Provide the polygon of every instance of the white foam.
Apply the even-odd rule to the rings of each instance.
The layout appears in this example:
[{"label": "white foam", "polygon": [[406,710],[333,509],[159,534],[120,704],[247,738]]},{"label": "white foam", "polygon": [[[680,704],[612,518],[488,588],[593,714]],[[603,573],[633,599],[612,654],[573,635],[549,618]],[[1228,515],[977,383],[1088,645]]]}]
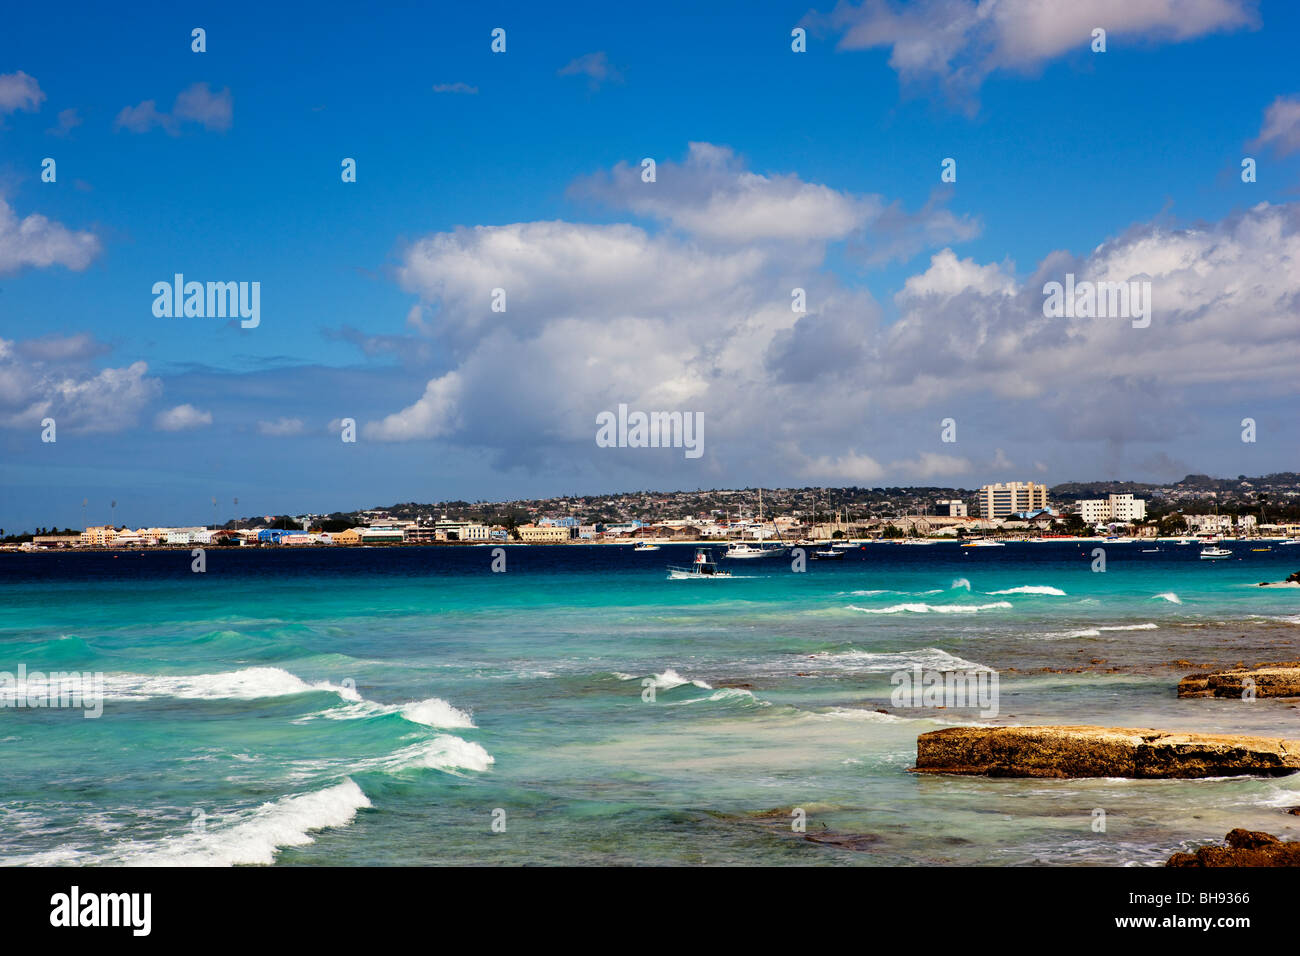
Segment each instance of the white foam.
[{"label": "white foam", "polygon": [[432,739],[413,744],[371,763],[378,769],[394,772],[412,768],[428,768],[448,772],[463,770],[485,772],[496,761],[480,744],[451,735],[440,735]]},{"label": "white foam", "polygon": [[1150,630],[1157,629],[1158,625],[1154,623],[1144,623],[1142,624],[1103,626],[1098,629],[1102,631],[1127,631]]},{"label": "white foam", "polygon": [[712,686],[701,680],[691,680],[683,677],[672,668],[668,668],[661,674],[653,675],[652,687],[659,690],[668,690],[689,683],[701,689],[712,690]]},{"label": "white foam", "polygon": [[892,652],[847,651],[835,653],[825,652],[813,655],[799,669],[809,669],[809,665],[869,672],[891,672],[910,668],[918,665],[925,669],[937,671],[987,671],[991,668],[966,660],[935,647],[926,647],[915,651]]},{"label": "white foam", "polygon": [[347,701],[361,701],[361,696],[352,688],[325,681],[308,682],[281,668],[264,666],[210,674],[174,675],[111,674],[104,677],[104,692],[107,699],[136,700],[165,697],[208,700],[231,699],[249,700],[287,696],[319,691],[332,693]]},{"label": "white foam", "polygon": [[971,585],[969,580],[965,578],[958,578],[953,580],[950,586],[950,589],[964,588],[968,593],[971,589]]},{"label": "white foam", "polygon": [[1177,594],[1173,592],[1163,592],[1158,594],[1154,595],[1152,599],[1163,599],[1171,603],[1179,605],[1183,603]]},{"label": "white foam", "polygon": [[708,697],[699,697],[688,700],[675,702],[676,706],[702,702],[743,701],[761,706],[770,706],[770,702],[759,700],[749,690],[742,688],[720,688]]},{"label": "white foam", "polygon": [[1100,637],[1100,630],[1091,628],[1072,631],[1068,631],[1048,632],[1040,635],[1040,639],[1070,639],[1081,638]]},{"label": "white foam", "polygon": [[436,728],[476,728],[471,715],[440,698],[433,698],[401,704],[383,704],[363,699],[345,706],[333,706],[294,720],[294,724],[303,724],[316,719],[345,720],[364,719],[392,714],[396,714],[413,723]]},{"label": "white foam", "polygon": [[1056,587],[1039,585],[1026,585],[1007,589],[991,591],[986,593],[992,595],[1021,594],[1027,594],[1061,596],[1066,596],[1066,592]]},{"label": "white foam", "polygon": [[313,843],[312,831],[346,826],[353,821],[358,810],[372,805],[358,785],[349,778],[337,785],[315,792],[285,797],[253,809],[209,816],[205,827],[180,836],[151,843],[122,845],[111,850],[103,863],[134,866],[230,866],[240,864],[272,864],[279,849]]},{"label": "white foam", "polygon": [[455,707],[441,698],[435,697],[402,705],[400,711],[403,718],[414,723],[436,728],[472,728],[476,726],[469,714]]},{"label": "white foam", "polygon": [[917,602],[892,605],[884,608],[864,608],[849,604],[849,609],[872,614],[921,613],[976,613],[983,610],[1008,609],[1013,606],[1006,600],[978,605],[961,605],[957,604],[935,605]]}]

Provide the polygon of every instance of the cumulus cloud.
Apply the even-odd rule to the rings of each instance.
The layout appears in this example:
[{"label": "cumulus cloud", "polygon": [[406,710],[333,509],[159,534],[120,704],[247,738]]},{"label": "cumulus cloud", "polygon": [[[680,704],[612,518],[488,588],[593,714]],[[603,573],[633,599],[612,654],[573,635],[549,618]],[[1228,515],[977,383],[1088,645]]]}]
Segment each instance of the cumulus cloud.
[{"label": "cumulus cloud", "polygon": [[1128,43],[1180,43],[1215,33],[1256,27],[1259,22],[1255,0],[1074,0],[1068,3],[1045,3],[1040,0],[920,0],[909,5],[888,0],[864,0],[858,5],[842,0],[828,13],[811,12],[803,21],[807,27],[836,32],[840,50],[890,49],[889,63],[905,87],[922,88],[933,86],[973,109],[972,94],[988,75],[998,70],[1030,72],[1070,50],[1089,51],[1092,29],[1102,26],[1107,32],[1108,44],[1118,40]]},{"label": "cumulus cloud", "polygon": [[190,404],[182,404],[161,412],[155,418],[155,428],[159,430],[174,432],[193,429],[211,425],[214,419],[210,412],[200,410]]},{"label": "cumulus cloud", "polygon": [[1286,155],[1300,151],[1300,96],[1281,97],[1280,95],[1266,110],[1263,125],[1257,138],[1251,142],[1251,148],[1270,146],[1281,155]]},{"label": "cumulus cloud", "polygon": [[25,267],[44,268],[59,264],[75,271],[84,270],[100,252],[100,240],[90,231],[75,231],[35,213],[20,218],[4,200],[0,198],[0,274],[14,273]]},{"label": "cumulus cloud", "polygon": [[95,371],[84,361],[101,350],[80,335],[63,344],[54,335],[36,340],[18,341],[0,339],[0,428],[36,428],[44,417],[54,417],[61,432],[113,432],[135,425],[142,409],[161,392],[161,382],[147,376],[147,363],[140,361],[121,368],[106,368]]},{"label": "cumulus cloud", "polygon": [[[942,248],[897,285],[888,320],[873,297],[831,267],[825,234],[805,229],[803,240],[719,241],[726,225],[713,225],[706,239],[675,227],[652,232],[634,225],[533,222],[466,228],[424,236],[401,250],[395,277],[416,299],[406,319],[410,331],[431,341],[439,364],[403,405],[362,424],[365,438],[390,442],[432,440],[489,453],[497,466],[539,470],[561,463],[614,481],[663,474],[666,481],[709,481],[712,475],[766,470],[851,483],[1001,477],[1046,458],[1041,442],[1089,441],[1113,457],[1138,444],[1142,461],[1179,432],[1195,409],[1265,399],[1282,403],[1300,391],[1293,369],[1300,360],[1300,205],[1260,204],[1214,223],[1138,225],[1081,255],[1052,251],[1025,274],[1011,261],[983,261]],[[701,412],[707,425],[704,458],[684,464],[680,451],[596,448],[595,416],[623,404],[640,410]],[[1153,304],[1150,327],[1134,328],[1129,318],[1045,318],[1043,285],[1069,273],[1079,281],[1151,282]],[[940,445],[938,421],[958,418],[961,445]],[[805,288],[807,312],[792,311],[791,288]],[[506,311],[492,312],[493,289],[505,290]],[[660,198],[662,216],[677,215],[676,199]],[[781,186],[798,205],[801,181]]]},{"label": "cumulus cloud", "polygon": [[750,171],[729,147],[693,141],[683,163],[665,161],[657,165],[655,183],[643,183],[641,166],[621,162],[611,170],[577,180],[569,190],[572,197],[592,199],[639,216],[662,221],[703,240],[728,243],[833,241],[855,239],[855,246],[870,262],[910,256],[926,244],[934,246],[971,238],[979,232],[977,221],[954,215],[943,206],[950,193],[937,192],[921,211],[912,213],[876,194],[857,195],[806,181],[794,174],[761,174]]},{"label": "cumulus cloud", "polygon": [[196,82],[179,93],[170,114],[159,110],[156,101],[152,99],[121,109],[115,121],[115,128],[137,133],[145,133],[159,126],[171,135],[179,135],[184,123],[195,123],[208,130],[223,132],[229,130],[233,123],[233,100],[229,87],[214,93],[206,82]]},{"label": "cumulus cloud", "polygon": [[0,116],[18,111],[37,112],[46,97],[35,78],[20,70],[10,74],[0,74]]}]

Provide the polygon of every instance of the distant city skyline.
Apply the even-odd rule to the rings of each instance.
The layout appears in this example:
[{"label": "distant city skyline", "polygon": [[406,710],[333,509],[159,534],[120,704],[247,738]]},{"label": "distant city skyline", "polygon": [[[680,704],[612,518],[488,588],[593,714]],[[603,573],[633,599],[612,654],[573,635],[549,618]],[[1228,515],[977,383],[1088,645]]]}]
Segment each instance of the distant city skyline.
[{"label": "distant city skyline", "polygon": [[[203,14],[68,7],[72,30],[30,7],[9,12],[0,58],[0,527],[75,526],[102,522],[202,524],[240,514],[317,513],[408,500],[508,500],[643,487],[937,486],[974,488],[997,481],[1176,480],[1189,473],[1256,475],[1295,468],[1300,351],[1300,88],[1290,67],[1300,10],[1283,2],[1068,4],[1043,23],[1019,0],[979,18],[969,0],[906,4],[662,4],[653,15],[638,9],[370,10],[325,3],[314,15],[237,3]],[[700,423],[691,443],[639,447],[622,426],[600,441],[601,422],[622,407]],[[1135,282],[1146,316],[1044,302],[1050,283],[1072,290]],[[184,287],[154,292],[177,277],[203,284],[202,305],[186,315]],[[506,52],[492,52],[492,29],[506,30]]]}]

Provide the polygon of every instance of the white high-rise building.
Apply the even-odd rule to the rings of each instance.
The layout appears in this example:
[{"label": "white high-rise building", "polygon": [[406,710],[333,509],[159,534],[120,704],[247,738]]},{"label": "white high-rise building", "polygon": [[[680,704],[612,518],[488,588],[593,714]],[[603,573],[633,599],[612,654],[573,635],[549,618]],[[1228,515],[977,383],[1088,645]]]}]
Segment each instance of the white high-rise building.
[{"label": "white high-rise building", "polygon": [[1032,482],[1009,482],[981,486],[979,497],[983,518],[1004,518],[1014,513],[1039,511],[1048,507],[1046,485]]}]

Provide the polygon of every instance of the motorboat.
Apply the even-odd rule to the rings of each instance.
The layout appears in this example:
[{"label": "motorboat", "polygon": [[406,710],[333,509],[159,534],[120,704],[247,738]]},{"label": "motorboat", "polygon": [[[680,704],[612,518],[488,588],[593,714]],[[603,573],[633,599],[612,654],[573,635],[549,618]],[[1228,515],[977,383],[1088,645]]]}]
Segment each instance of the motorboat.
[{"label": "motorboat", "polygon": [[842,549],[837,549],[832,546],[832,549],[817,550],[812,553],[815,560],[829,560],[842,559],[847,552]]},{"label": "motorboat", "polygon": [[669,579],[731,578],[731,572],[720,569],[707,549],[700,548],[696,550],[694,559],[690,567],[668,566]]},{"label": "motorboat", "polygon": [[1232,557],[1232,551],[1221,547],[1213,546],[1202,548],[1200,555],[1200,559],[1214,559]]},{"label": "motorboat", "polygon": [[660,550],[660,546],[646,541],[639,541],[632,550],[639,552],[650,552]]},{"label": "motorboat", "polygon": [[1004,547],[1005,545],[1001,542],[986,538],[976,539],[963,543],[961,547]]},{"label": "motorboat", "polygon": [[724,558],[731,559],[756,559],[782,556],[785,552],[785,547],[758,547],[742,541],[733,543],[724,554]]}]

